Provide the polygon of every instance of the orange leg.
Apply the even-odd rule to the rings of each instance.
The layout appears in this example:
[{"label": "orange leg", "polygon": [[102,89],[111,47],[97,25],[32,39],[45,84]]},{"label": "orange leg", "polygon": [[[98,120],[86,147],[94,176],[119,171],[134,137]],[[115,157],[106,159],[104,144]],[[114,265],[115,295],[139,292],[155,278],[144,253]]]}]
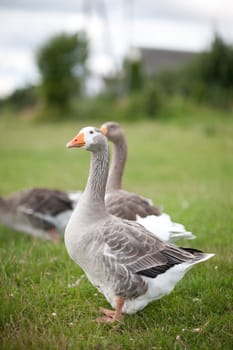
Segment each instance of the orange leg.
[{"label": "orange leg", "polygon": [[122,318],[123,317],[122,313],[122,309],[124,304],[124,299],[120,297],[117,297],[116,300],[116,310],[111,310],[103,308],[101,308],[101,311],[106,315],[103,317],[98,318],[97,317],[96,322],[101,323],[112,323],[116,321],[120,321]]},{"label": "orange leg", "polygon": [[56,229],[54,228],[53,228],[49,231],[50,233],[50,234],[52,242],[56,243],[59,242],[60,238],[59,239],[59,235]]}]

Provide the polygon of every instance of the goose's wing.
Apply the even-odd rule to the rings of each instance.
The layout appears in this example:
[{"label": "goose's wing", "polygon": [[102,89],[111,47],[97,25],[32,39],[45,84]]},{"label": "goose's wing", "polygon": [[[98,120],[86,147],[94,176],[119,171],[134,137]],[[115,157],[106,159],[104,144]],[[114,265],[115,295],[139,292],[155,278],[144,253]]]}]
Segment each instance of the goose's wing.
[{"label": "goose's wing", "polygon": [[64,211],[73,209],[72,201],[69,198],[67,193],[62,191],[49,189],[39,188],[34,188],[23,194],[25,195],[21,197],[19,204],[21,209],[25,208],[35,212],[39,212],[42,214],[48,214],[54,216]]},{"label": "goose's wing", "polygon": [[167,244],[156,237],[139,224],[125,220],[121,221],[114,220],[106,227],[105,238],[105,249],[104,254],[110,258],[114,267],[115,262],[115,269],[118,265],[122,265],[130,272],[151,277],[155,277],[159,274],[164,272],[171,267],[182,262],[192,260],[195,256],[184,249],[171,244]]},{"label": "goose's wing", "polygon": [[144,217],[151,215],[159,215],[162,213],[158,207],[153,206],[151,202],[147,199],[139,195],[122,190],[116,190],[111,192],[107,193],[106,198],[106,206],[108,211],[112,214],[119,217],[130,220],[136,220],[137,216]]},{"label": "goose's wing", "polygon": [[40,188],[33,188],[16,192],[12,194],[7,197],[7,202],[10,209],[18,213],[22,214],[29,224],[35,227],[42,229],[48,230],[54,228],[56,225],[55,219],[56,215],[72,210],[74,205],[73,201],[69,197],[67,193],[62,191],[52,189]]}]

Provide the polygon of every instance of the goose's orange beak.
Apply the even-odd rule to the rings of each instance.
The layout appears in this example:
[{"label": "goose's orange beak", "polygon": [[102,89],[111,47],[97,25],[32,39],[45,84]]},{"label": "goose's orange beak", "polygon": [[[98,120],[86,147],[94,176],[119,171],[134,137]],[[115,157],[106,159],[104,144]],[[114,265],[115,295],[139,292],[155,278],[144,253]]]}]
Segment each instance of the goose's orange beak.
[{"label": "goose's orange beak", "polygon": [[101,126],[100,129],[102,133],[106,136],[107,134],[107,128],[105,126]]},{"label": "goose's orange beak", "polygon": [[79,134],[75,136],[72,140],[67,143],[66,146],[68,148],[77,147],[81,147],[85,145],[84,134],[85,133],[79,133]]}]

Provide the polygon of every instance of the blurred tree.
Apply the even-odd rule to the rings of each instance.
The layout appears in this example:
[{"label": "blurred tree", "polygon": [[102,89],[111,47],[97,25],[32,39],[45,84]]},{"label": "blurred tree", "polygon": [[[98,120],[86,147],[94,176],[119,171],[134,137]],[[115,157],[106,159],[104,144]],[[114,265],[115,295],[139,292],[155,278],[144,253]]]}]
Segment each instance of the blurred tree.
[{"label": "blurred tree", "polygon": [[157,78],[158,85],[167,93],[174,94],[179,94],[185,96],[189,96],[199,103],[207,103],[213,106],[228,108],[232,108],[233,94],[233,46],[226,43],[223,40],[220,36],[216,34],[209,51],[203,52],[196,56],[192,62],[185,67],[175,72],[165,72],[159,76]]},{"label": "blurred tree", "polygon": [[0,105],[5,106],[7,105],[17,110],[18,110],[22,109],[26,107],[33,107],[36,105],[37,101],[36,87],[30,85],[25,87],[14,90],[12,94],[0,100]]},{"label": "blurred tree", "polygon": [[226,44],[221,38],[221,37],[216,34],[212,44],[211,51],[204,53],[200,56],[199,69],[199,75],[202,80],[207,83],[212,83],[221,87],[226,88],[233,87],[233,50],[232,46]]},{"label": "blurred tree", "polygon": [[202,53],[190,67],[187,79],[189,76],[189,88],[191,95],[200,102],[207,102],[212,105],[219,107],[232,108],[233,86],[233,47],[224,42],[220,36],[216,34],[209,51]]},{"label": "blurred tree", "polygon": [[151,82],[148,83],[144,91],[145,107],[145,111],[148,117],[153,118],[155,118],[157,115],[161,107],[162,103],[161,89],[160,88],[152,79]]},{"label": "blurred tree", "polygon": [[84,32],[80,32],[75,34],[59,34],[49,39],[37,52],[37,62],[42,79],[40,88],[41,94],[47,105],[54,105],[64,109],[68,107],[71,101],[72,97],[80,95],[81,94],[86,75],[86,63],[88,56],[88,42]]},{"label": "blurred tree", "polygon": [[123,63],[123,67],[125,78],[125,86],[128,93],[133,93],[142,90],[145,78],[143,70],[143,65],[141,57],[139,53],[140,52],[133,52],[128,56],[126,57]]}]

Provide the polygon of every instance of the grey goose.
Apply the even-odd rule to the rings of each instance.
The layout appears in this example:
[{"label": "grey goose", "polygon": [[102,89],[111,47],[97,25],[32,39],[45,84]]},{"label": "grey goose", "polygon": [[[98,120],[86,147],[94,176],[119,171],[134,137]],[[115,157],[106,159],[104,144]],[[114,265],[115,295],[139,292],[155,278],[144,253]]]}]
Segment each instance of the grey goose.
[{"label": "grey goose", "polygon": [[62,236],[63,236],[65,227],[74,208],[81,194],[80,192],[66,192],[55,189],[41,188],[33,188],[29,189],[26,189],[15,192],[7,196],[0,196],[0,223],[17,231],[23,232],[41,238],[49,240],[56,241]]},{"label": "grey goose", "polygon": [[111,305],[114,310],[102,309],[105,316],[98,318],[97,322],[114,322],[122,319],[124,313],[132,314],[142,309],[152,301],[158,299],[171,292],[177,283],[193,265],[211,258],[215,254],[207,254],[195,249],[181,248],[161,240],[138,223],[114,216],[107,211],[105,204],[105,195],[109,164],[109,151],[107,139],[98,128],[91,127],[85,127],[67,144],[68,148],[76,147],[91,151],[90,171],[85,189],[79,201],[70,218],[65,231],[65,244],[69,255],[83,270],[89,280],[105,297]]},{"label": "grey goose", "polygon": [[106,190],[106,206],[110,213],[125,219],[137,221],[157,236],[165,241],[173,242],[179,239],[193,239],[196,237],[190,232],[186,231],[185,227],[181,224],[173,222],[168,214],[161,211],[158,207],[153,205],[152,201],[135,193],[132,193],[122,189],[122,182],[123,174],[127,157],[127,146],[125,134],[123,128],[117,122],[106,122],[101,126],[101,130],[105,135],[113,144],[112,158],[108,178]]}]

